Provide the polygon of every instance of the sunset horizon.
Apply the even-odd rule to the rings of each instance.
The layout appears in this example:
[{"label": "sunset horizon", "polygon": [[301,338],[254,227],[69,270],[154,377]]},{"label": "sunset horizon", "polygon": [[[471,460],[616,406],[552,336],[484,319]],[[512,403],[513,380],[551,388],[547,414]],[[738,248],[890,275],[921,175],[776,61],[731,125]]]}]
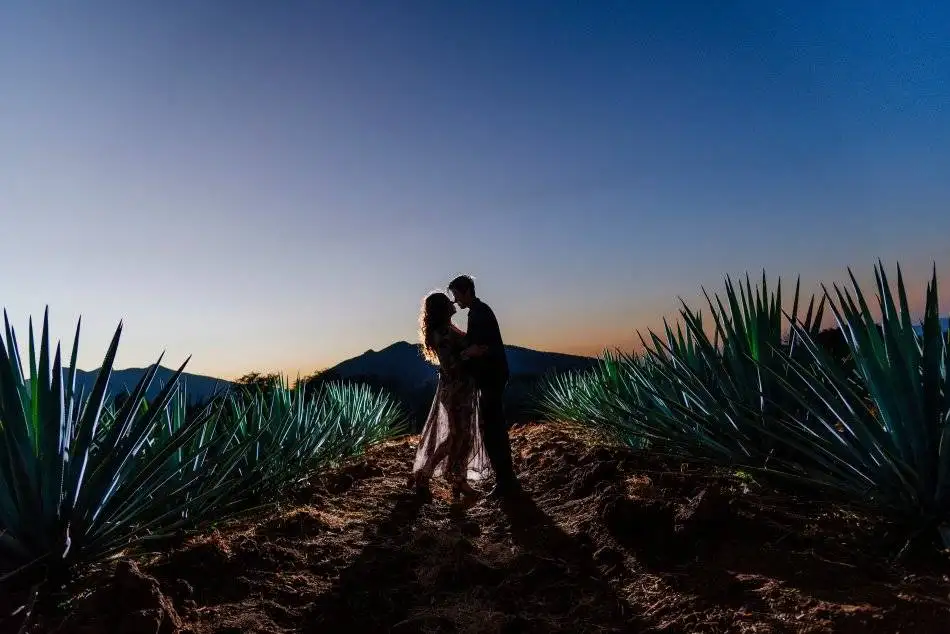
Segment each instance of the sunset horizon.
[{"label": "sunset horizon", "polygon": [[[334,357],[326,356],[280,364],[255,363],[255,359],[245,359],[243,365],[231,368],[216,364],[212,358],[205,358],[186,352],[179,357],[173,356],[167,348],[157,347],[151,356],[133,358],[122,353],[127,338],[156,338],[153,333],[137,333],[135,324],[127,320],[114,320],[111,324],[91,324],[85,316],[82,320],[80,351],[91,361],[76,363],[79,369],[89,371],[98,369],[102,355],[119,321],[124,325],[116,369],[149,367],[163,353],[162,366],[175,369],[190,356],[185,372],[232,381],[253,373],[282,375],[292,380],[309,376],[331,368],[344,361],[371,351],[379,351],[399,342],[418,344],[417,323],[412,319],[401,336],[386,340],[364,339]],[[567,342],[562,338],[576,332],[567,328],[563,333],[541,328],[542,336],[516,332],[514,339],[503,329],[506,344],[539,351],[597,358],[605,352],[643,352],[639,334],[649,341],[649,331],[662,335],[664,318],[672,325],[682,324],[680,298],[669,297],[665,312],[601,336],[582,333],[586,337]],[[924,293],[933,273],[923,268],[909,272],[904,263],[884,264],[892,289],[897,290],[897,264],[901,264],[913,321],[922,320]],[[53,306],[49,306],[52,345],[61,344],[65,364],[71,351],[77,316],[65,324]],[[833,293],[835,283],[844,290],[854,290],[845,270],[844,275],[809,285],[801,280],[799,312],[803,314],[811,296],[820,301],[823,294],[822,283]],[[30,317],[38,341],[42,326],[43,312],[43,308],[32,314],[8,316],[19,340],[26,342]],[[879,317],[873,273],[875,263],[863,269],[851,267],[875,315]],[[692,310],[708,315],[709,307],[698,285],[692,295],[685,293],[680,296]],[[785,311],[790,310],[795,288],[795,276],[781,278]],[[945,319],[950,313],[950,288],[941,294],[940,313]],[[716,293],[724,297],[724,279],[705,288],[712,299]],[[760,272],[748,275],[754,293],[762,278]],[[945,290],[939,280],[950,278],[950,271],[943,272],[937,267],[938,289]],[[832,314],[826,310],[823,328],[835,326]],[[766,271],[767,283],[774,290],[779,278]],[[465,328],[465,315],[463,310],[455,321],[460,327]],[[97,340],[84,334],[89,328],[105,339]],[[731,274],[732,282],[745,281],[745,274]],[[641,307],[634,316],[652,311]],[[501,316],[505,313],[503,308],[495,311]]]}]

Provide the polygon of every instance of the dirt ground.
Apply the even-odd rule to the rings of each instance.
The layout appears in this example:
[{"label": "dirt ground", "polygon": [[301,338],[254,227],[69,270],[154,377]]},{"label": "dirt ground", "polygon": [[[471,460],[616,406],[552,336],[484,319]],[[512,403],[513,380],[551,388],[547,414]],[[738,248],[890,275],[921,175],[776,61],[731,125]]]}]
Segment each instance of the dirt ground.
[{"label": "dirt ground", "polygon": [[425,502],[403,487],[414,450],[414,438],[374,447],[364,459],[314,479],[277,509],[255,519],[236,522],[180,545],[167,554],[127,561],[83,580],[66,622],[40,618],[41,630],[82,634],[121,633],[446,632],[481,633],[524,632],[950,632],[950,583],[947,561],[935,554],[927,563],[890,564],[894,544],[886,524],[837,505],[802,502],[770,492],[746,478],[664,465],[586,441],[575,433],[547,426],[527,426],[512,432],[516,465],[529,495],[516,503],[504,505],[484,500],[463,508],[450,506],[445,489],[434,487],[435,499]]}]

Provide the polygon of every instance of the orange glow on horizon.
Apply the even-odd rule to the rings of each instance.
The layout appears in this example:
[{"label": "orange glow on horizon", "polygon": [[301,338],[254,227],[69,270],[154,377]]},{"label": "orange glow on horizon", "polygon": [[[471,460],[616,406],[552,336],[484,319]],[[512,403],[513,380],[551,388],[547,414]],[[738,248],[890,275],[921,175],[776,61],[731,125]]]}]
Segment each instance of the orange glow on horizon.
[{"label": "orange glow on horizon", "polygon": [[[578,325],[577,320],[553,319],[543,324],[534,323],[529,327],[501,324],[506,343],[540,351],[598,357],[606,351],[638,352],[644,350],[638,333],[649,342],[649,331],[662,335],[664,318],[673,326],[682,322],[679,302],[675,297],[663,302],[647,303],[601,315],[595,315]],[[340,358],[326,358],[315,362],[304,359],[291,359],[271,369],[248,365],[237,371],[216,369],[211,364],[201,367],[190,367],[189,371],[232,380],[250,372],[278,372],[293,379],[310,375],[317,371],[330,368],[371,348],[379,350],[389,343],[371,344],[363,342],[356,345],[357,352]],[[912,271],[904,267],[904,280],[910,308],[915,322],[923,315],[926,288],[933,270],[925,267]],[[872,270],[857,278],[873,313],[877,316],[877,293]],[[708,303],[698,288],[696,293],[683,299],[690,308],[703,314],[705,324],[711,328]],[[803,317],[811,294],[821,296],[822,291],[819,283],[807,287],[803,281],[800,292],[799,313]],[[794,281],[783,280],[784,309],[790,312],[794,289]],[[834,294],[834,282],[844,289],[853,290],[846,273],[840,278],[826,283],[828,290]],[[950,290],[941,293],[940,315],[950,314]],[[897,291],[896,269],[886,268],[893,294]],[[831,312],[826,306],[823,328],[831,327],[835,322]],[[714,302],[716,293],[723,297],[725,285],[707,289]],[[938,269],[938,279],[950,279],[950,271],[942,273]],[[755,293],[757,277],[749,276]],[[415,343],[414,332],[405,340]],[[774,290],[774,280],[768,279],[770,288]]]}]

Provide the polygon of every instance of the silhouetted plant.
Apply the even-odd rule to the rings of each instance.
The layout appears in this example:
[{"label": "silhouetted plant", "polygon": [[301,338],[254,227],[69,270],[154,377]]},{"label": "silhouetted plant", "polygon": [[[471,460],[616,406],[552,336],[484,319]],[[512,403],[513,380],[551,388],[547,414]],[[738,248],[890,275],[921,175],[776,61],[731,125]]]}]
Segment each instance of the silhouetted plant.
[{"label": "silhouetted plant", "polygon": [[[540,402],[549,417],[591,424],[630,445],[685,458],[773,471],[814,488],[833,489],[859,501],[912,517],[928,526],[950,519],[950,346],[939,322],[936,270],[927,288],[925,314],[920,332],[912,322],[899,265],[896,298],[880,263],[875,269],[881,324],[876,323],[864,295],[850,271],[853,290],[825,289],[817,308],[813,297],[804,318],[797,315],[797,288],[791,314],[781,313],[780,291],[769,297],[764,277],[758,292],[738,290],[727,279],[726,302],[706,297],[713,319],[712,338],[705,331],[699,314],[683,304],[683,324],[674,329],[667,324],[663,336],[651,332],[642,355],[606,355],[593,371],[549,380]],[[838,327],[821,331],[822,307],[829,305]]]},{"label": "silhouetted plant", "polygon": [[390,398],[365,386],[335,386],[308,398],[287,388],[282,380],[270,388],[252,387],[219,397],[199,408],[190,408],[178,382],[184,363],[152,401],[143,398],[157,373],[158,362],[149,368],[127,397],[117,405],[105,401],[122,327],[118,327],[89,394],[77,392],[75,369],[80,330],[77,326],[70,365],[64,371],[59,346],[51,351],[46,315],[37,352],[30,323],[28,374],[24,372],[16,336],[5,317],[5,338],[0,339],[0,583],[44,575],[56,585],[65,580],[77,565],[93,562],[242,510],[251,503],[276,499],[284,488],[312,470],[330,465],[401,429],[404,414]]}]

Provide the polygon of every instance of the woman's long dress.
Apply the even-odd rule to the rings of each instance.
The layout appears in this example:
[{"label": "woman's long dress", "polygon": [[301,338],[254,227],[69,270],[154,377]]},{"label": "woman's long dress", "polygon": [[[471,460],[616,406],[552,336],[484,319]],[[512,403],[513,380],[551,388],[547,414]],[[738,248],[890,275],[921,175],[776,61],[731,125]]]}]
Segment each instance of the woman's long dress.
[{"label": "woman's long dress", "polygon": [[466,479],[470,481],[478,481],[490,476],[490,465],[482,440],[477,407],[478,392],[473,378],[466,368],[460,352],[467,346],[463,336],[451,328],[446,328],[435,334],[434,344],[439,364],[439,378],[436,393],[422,432],[413,467],[413,474],[424,478],[444,476],[451,481]]}]

